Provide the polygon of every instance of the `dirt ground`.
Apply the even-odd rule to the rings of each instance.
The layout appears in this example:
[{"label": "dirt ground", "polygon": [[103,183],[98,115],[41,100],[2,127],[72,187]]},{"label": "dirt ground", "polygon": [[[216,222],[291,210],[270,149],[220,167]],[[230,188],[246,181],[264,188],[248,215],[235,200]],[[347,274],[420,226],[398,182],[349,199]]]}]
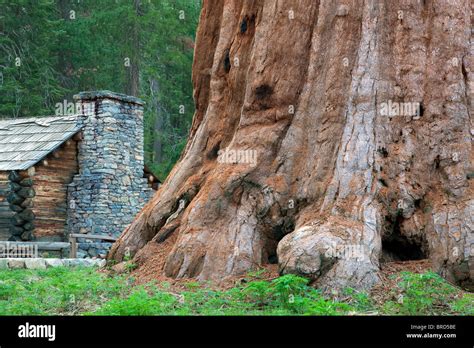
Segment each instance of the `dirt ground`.
[{"label": "dirt ground", "polygon": [[400,272],[411,272],[417,274],[425,273],[433,267],[428,259],[422,259],[424,260],[404,261],[397,261],[382,263],[380,272],[381,282],[376,285],[371,291],[371,297],[377,302],[382,303],[390,299],[392,295],[392,291],[396,286],[397,283],[401,281]]},{"label": "dirt ground", "polygon": [[[186,284],[192,282],[196,282],[196,279],[176,279],[170,278],[165,275],[163,270],[166,258],[173,246],[176,236],[173,236],[161,244],[154,243],[150,243],[139,252],[133,260],[139,267],[131,273],[137,284],[144,284],[152,281],[161,282],[168,282],[173,290],[186,289]],[[265,280],[270,280],[278,277],[278,265],[266,265],[258,272],[258,276],[242,276],[228,277],[219,284],[209,281],[203,284],[212,288],[219,289],[227,289],[233,287],[240,282],[244,282],[256,279]]]},{"label": "dirt ground", "polygon": [[[193,279],[175,279],[165,276],[163,270],[166,258],[174,244],[175,237],[173,236],[161,244],[154,243],[150,243],[139,252],[134,259],[133,262],[140,266],[131,273],[137,284],[144,284],[152,281],[169,283],[172,289],[177,291],[186,289],[186,284],[197,280]],[[429,271],[431,268],[430,260],[405,261],[398,261],[382,263],[381,266],[380,276],[382,281],[373,288],[370,295],[377,300],[384,300],[390,292],[400,280],[399,276],[400,272],[407,271],[419,274]],[[230,277],[226,278],[221,284],[217,284],[210,282],[203,283],[207,286],[218,289],[225,289],[230,288],[240,283],[257,279],[262,280],[271,280],[279,276],[278,269],[278,265],[275,264],[266,265],[258,272],[254,275]]]}]

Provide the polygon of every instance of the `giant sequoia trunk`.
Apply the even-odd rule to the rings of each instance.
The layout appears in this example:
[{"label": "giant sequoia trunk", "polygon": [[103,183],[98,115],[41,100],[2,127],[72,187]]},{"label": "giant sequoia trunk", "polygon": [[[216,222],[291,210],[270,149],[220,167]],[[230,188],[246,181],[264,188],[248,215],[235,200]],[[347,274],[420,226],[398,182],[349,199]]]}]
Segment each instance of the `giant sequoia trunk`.
[{"label": "giant sequoia trunk", "polygon": [[474,271],[472,134],[474,71],[472,32],[472,5],[470,0],[378,1],[287,0],[283,1],[205,0],[198,29],[193,74],[196,111],[188,142],[181,159],[159,191],[112,248],[110,258],[121,261],[127,252],[146,263],[145,251],[173,240],[173,246],[166,259],[162,272],[171,277],[221,280],[227,276],[241,274],[262,264],[278,262],[281,273],[296,273],[310,278],[321,288],[349,286],[366,289],[377,282],[380,263],[385,259],[404,260],[430,258],[436,270],[448,279],[469,288],[473,287]]}]

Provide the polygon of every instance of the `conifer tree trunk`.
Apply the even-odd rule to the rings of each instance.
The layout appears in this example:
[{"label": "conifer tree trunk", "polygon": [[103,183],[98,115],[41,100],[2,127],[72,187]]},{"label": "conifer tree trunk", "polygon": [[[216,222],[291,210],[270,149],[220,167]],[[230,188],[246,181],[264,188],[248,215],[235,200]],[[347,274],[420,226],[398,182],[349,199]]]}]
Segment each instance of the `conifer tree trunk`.
[{"label": "conifer tree trunk", "polygon": [[474,273],[472,130],[473,77],[472,5],[470,0],[383,1],[379,0],[330,1],[326,0],[245,1],[233,0],[217,1],[204,0],[197,37],[193,75],[196,110],[188,142],[182,157],[156,195],[114,245],[109,257],[120,261],[128,251],[137,257],[152,244],[156,246],[175,234],[176,240],[166,259],[163,272],[170,277],[221,280],[227,276],[240,274],[266,263],[278,262],[281,273],[296,273],[310,278],[322,288],[369,288],[377,282],[380,262],[386,259],[404,260],[430,258],[436,270],[450,280],[472,289]]},{"label": "conifer tree trunk", "polygon": [[141,4],[141,0],[134,0],[133,5],[135,12],[136,17],[133,22],[130,35],[131,35],[131,52],[130,63],[126,71],[126,84],[125,88],[128,95],[137,96],[139,95],[139,63],[138,61],[140,56],[139,51],[140,53],[139,17],[142,16]]}]

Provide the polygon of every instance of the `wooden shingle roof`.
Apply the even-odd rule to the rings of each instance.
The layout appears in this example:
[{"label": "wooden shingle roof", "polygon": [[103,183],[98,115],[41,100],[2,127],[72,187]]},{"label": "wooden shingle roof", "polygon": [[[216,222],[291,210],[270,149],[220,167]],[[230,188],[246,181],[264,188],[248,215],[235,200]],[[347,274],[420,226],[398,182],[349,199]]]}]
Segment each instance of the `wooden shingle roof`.
[{"label": "wooden shingle roof", "polygon": [[22,118],[19,119],[0,120],[0,171],[21,170],[25,170],[34,165],[56,149],[80,130],[78,123],[78,116],[54,116],[50,117]]}]

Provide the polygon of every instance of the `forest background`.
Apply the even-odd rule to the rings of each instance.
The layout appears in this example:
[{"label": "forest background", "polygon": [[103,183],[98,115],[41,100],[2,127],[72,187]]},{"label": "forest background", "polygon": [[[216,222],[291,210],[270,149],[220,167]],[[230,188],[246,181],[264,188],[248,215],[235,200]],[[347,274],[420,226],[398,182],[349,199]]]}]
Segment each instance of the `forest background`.
[{"label": "forest background", "polygon": [[18,0],[12,1],[0,0],[0,119],[65,114],[72,112],[73,95],[81,91],[105,89],[139,97],[146,102],[144,117],[145,131],[145,161],[148,167],[163,181],[180,155],[186,141],[194,110],[191,75],[195,34],[201,6],[201,0]]}]

